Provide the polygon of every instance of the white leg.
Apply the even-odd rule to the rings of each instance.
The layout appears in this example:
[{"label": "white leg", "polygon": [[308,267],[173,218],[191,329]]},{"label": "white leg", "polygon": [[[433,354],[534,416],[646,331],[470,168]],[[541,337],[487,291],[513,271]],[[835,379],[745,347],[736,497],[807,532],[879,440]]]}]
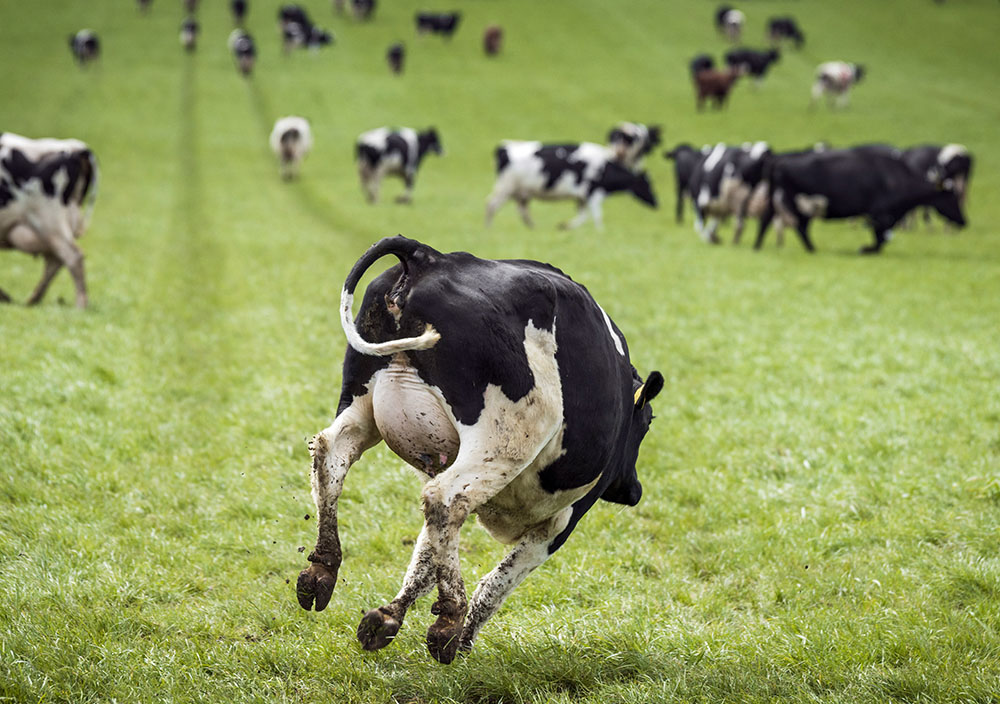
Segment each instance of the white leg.
[{"label": "white leg", "polygon": [[526,226],[530,228],[535,227],[528,208],[529,199],[518,199],[517,201],[518,209],[522,219]]},{"label": "white leg", "polygon": [[597,230],[603,230],[603,222],[602,205],[604,197],[602,193],[599,192],[592,195],[588,202],[590,212]]},{"label": "white leg", "polygon": [[505,203],[509,196],[508,192],[504,189],[499,187],[495,187],[487,203],[485,224],[488,228],[490,226],[497,210]]},{"label": "white leg", "polygon": [[579,201],[578,204],[577,215],[569,221],[559,225],[560,229],[574,229],[584,224],[589,216],[585,201]]}]

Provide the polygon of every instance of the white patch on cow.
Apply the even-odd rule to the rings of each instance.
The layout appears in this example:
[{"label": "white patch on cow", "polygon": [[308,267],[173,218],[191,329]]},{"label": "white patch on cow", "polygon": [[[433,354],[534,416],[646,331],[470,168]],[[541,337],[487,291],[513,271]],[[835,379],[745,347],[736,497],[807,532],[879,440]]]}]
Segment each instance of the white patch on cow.
[{"label": "white patch on cow", "polygon": [[752,159],[756,161],[762,158],[769,148],[769,144],[764,141],[759,141],[754,143],[749,150],[749,154]]},{"label": "white patch on cow", "polygon": [[619,354],[624,357],[625,354],[621,340],[614,330],[610,319],[602,307],[598,305],[606,325],[614,343],[616,349]]},{"label": "white patch on cow", "polygon": [[822,195],[817,195],[795,194],[795,204],[799,211],[809,217],[821,217],[825,215],[829,203],[829,199]]},{"label": "white patch on cow", "polygon": [[948,144],[942,148],[938,155],[937,161],[939,165],[945,166],[955,157],[968,155],[968,151],[966,147],[960,144]]},{"label": "white patch on cow", "polygon": [[727,146],[723,143],[718,143],[707,157],[703,165],[703,171],[706,173],[713,171],[725,154]]},{"label": "white patch on cow", "polygon": [[893,230],[889,229],[884,232],[884,236],[886,241],[891,241],[894,235],[894,234]]},{"label": "white patch on cow", "polygon": [[708,186],[703,185],[699,192],[698,199],[698,205],[703,209],[707,207],[711,199],[710,191]]}]

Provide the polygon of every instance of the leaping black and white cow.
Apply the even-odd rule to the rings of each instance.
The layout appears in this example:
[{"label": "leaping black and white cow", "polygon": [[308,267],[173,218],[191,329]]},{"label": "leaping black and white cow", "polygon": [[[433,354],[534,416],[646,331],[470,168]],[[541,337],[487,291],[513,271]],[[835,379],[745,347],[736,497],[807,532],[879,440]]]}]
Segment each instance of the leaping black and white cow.
[{"label": "leaping black and white cow", "polygon": [[[583,515],[600,499],[632,506],[643,493],[636,471],[637,453],[653,417],[649,402],[662,390],[663,376],[654,370],[644,382],[630,362],[625,337],[585,288],[551,265],[525,260],[483,260],[463,252],[445,254],[402,236],[382,240],[367,251],[350,271],[341,294],[341,321],[349,343],[344,360],[343,384],[335,422],[311,441],[313,494],[319,517],[318,538],[308,566],[298,577],[297,594],[301,607],[323,610],[329,602],[343,558],[338,533],[338,502],[349,467],[381,439],[425,481],[421,496],[425,521],[400,591],[389,603],[366,612],[356,632],[364,650],[381,649],[393,640],[416,599],[438,588],[431,613],[439,617],[426,633],[429,653],[440,662],[451,663],[458,649],[469,650],[481,629],[517,585],[564,543]],[[480,581],[469,601],[459,565],[459,529],[472,512],[495,539],[512,547],[506,557]],[[400,262],[370,283],[356,318],[351,319],[354,291],[365,270],[385,255],[395,255]]]},{"label": "leaping black and white cow", "polygon": [[[28,305],[38,304],[42,299],[51,281],[61,267],[66,266],[73,278],[76,290],[76,305],[82,309],[88,302],[84,273],[83,255],[74,241],[84,234],[96,194],[98,171],[95,156],[84,142],[74,139],[29,139],[13,133],[0,133],[0,249],[13,249],[44,258],[45,262],[42,278],[27,301]],[[0,301],[9,302],[11,298],[0,289]]]},{"label": "leaping black and white cow", "polygon": [[395,128],[381,127],[360,134],[356,143],[356,156],[360,179],[368,201],[372,203],[377,201],[381,179],[388,174],[402,177],[406,187],[405,192],[396,198],[397,203],[412,203],[412,195],[416,173],[424,157],[431,152],[441,155],[443,150],[437,131],[433,127],[420,132],[409,128]]},{"label": "leaping black and white cow", "polygon": [[862,248],[860,253],[878,253],[892,235],[892,229],[908,212],[920,206],[932,207],[948,220],[962,228],[967,224],[957,196],[953,189],[940,188],[912,169],[896,154],[887,151],[880,144],[861,148],[771,156],[765,166],[765,173],[771,187],[770,203],[761,218],[755,248],[761,247],[769,224],[776,212],[795,222],[800,239],[808,251],[815,251],[808,233],[811,218],[840,219],[864,216],[868,218],[875,240],[873,244]]},{"label": "leaping black and white cow", "polygon": [[602,204],[607,195],[618,192],[630,192],[637,198],[653,208],[657,207],[657,201],[645,172],[636,173],[614,160],[614,153],[609,147],[593,143],[546,145],[536,141],[519,141],[507,140],[495,150],[497,178],[487,205],[485,225],[489,226],[497,210],[508,200],[513,199],[518,205],[521,216],[526,225],[533,226],[528,207],[529,201],[534,198],[545,200],[575,200],[579,209],[575,218],[559,226],[563,228],[574,228],[582,225],[591,215],[598,230],[603,227]]}]

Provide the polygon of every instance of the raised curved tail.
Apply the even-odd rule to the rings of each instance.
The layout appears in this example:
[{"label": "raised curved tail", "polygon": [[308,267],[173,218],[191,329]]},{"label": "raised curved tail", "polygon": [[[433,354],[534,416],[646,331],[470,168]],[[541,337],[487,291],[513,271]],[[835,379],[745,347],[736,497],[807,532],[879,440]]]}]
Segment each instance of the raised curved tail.
[{"label": "raised curved tail", "polygon": [[340,309],[342,326],[350,346],[360,353],[375,356],[386,356],[405,351],[429,349],[440,339],[440,335],[429,323],[422,335],[377,343],[368,342],[361,337],[354,322],[352,310],[355,290],[361,278],[370,266],[381,257],[392,254],[398,258],[403,270],[401,276],[394,289],[405,287],[408,283],[410,263],[432,250],[419,242],[400,236],[382,239],[367,250],[352,268],[347,277],[341,294]]}]

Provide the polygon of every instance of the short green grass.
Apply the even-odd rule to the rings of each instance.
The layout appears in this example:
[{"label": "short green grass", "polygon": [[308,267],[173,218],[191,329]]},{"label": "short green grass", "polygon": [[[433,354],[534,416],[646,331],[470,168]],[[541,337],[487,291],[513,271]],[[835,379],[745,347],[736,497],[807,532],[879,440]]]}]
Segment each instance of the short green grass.
[{"label": "short green grass", "polygon": [[[844,2],[747,1],[749,43],[758,44],[767,15],[793,12],[809,36],[803,52],[788,51],[760,89],[738,85],[728,111],[696,114],[685,63],[696,51],[725,49],[710,25],[714,5],[699,0],[462,2],[463,24],[452,42],[414,34],[410,17],[424,3],[384,0],[370,25],[333,16],[326,1],[305,4],[338,38],[332,49],[281,56],[275,24],[277,0],[253,0],[249,23],[261,50],[254,78],[240,79],[226,50],[227,2],[202,2],[202,47],[185,57],[177,41],[180,3],[158,0],[144,17],[129,2],[49,0],[0,7],[0,55],[4,69],[0,128],[33,136],[76,136],[92,144],[104,168],[95,216],[84,241],[92,308],[73,310],[71,279],[62,272],[42,306],[0,308],[0,700],[21,702],[248,701],[427,702],[990,702],[1000,697],[1000,278],[998,93],[997,6],[989,0]],[[341,513],[346,558],[334,601],[320,614],[298,608],[293,584],[315,535],[305,439],[333,419],[345,343],[335,314],[339,288],[350,265],[375,239],[396,233],[489,257],[531,257],[555,263],[587,286],[626,333],[639,370],[660,369],[667,381],[640,459],[645,498],[636,509],[596,506],[563,548],[520,587],[485,629],[473,654],[446,668],[431,660],[422,641],[431,600],[418,601],[396,643],[377,654],[362,653],[353,635],[360,612],[389,600],[399,586],[419,524],[418,480],[382,446],[368,453],[348,478]],[[966,232],[903,230],[878,258],[853,253],[871,237],[860,225],[816,223],[814,256],[790,238],[783,248],[709,247],[672,219],[672,166],[655,153],[647,162],[663,206],[654,212],[622,196],[605,206],[606,230],[557,231],[570,205],[535,203],[536,230],[528,232],[508,205],[486,231],[481,219],[492,180],[492,148],[502,138],[599,141],[622,118],[662,124],[667,144],[766,139],[780,149],[816,142],[965,142],[976,155]],[[389,181],[379,206],[364,204],[351,161],[354,136],[383,124],[439,127],[447,154],[424,163],[412,207],[391,204],[400,185]],[[298,183],[281,184],[265,138],[276,116],[297,113],[311,118],[317,143]],[[806,109],[814,65],[838,57],[870,67],[848,110]],[[463,533],[463,565],[470,586],[500,558],[503,549],[471,524]],[[0,286],[23,301],[42,266],[20,253],[0,252]],[[65,36],[86,25],[101,33],[102,63],[81,72],[70,60]],[[493,21],[507,28],[506,51],[494,61],[480,55],[479,32]],[[405,76],[390,76],[382,55],[399,38],[410,50]]]}]

